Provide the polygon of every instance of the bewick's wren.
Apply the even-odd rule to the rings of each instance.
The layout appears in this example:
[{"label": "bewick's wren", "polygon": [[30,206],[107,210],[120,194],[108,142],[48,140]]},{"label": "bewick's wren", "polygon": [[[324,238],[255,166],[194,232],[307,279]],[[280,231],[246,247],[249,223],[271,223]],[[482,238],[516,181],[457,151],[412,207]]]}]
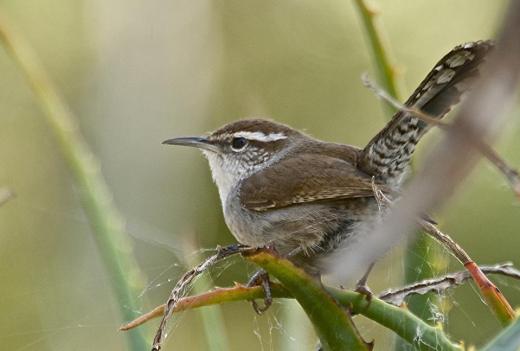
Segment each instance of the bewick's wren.
[{"label": "bewick's wren", "polygon": [[[373,221],[378,217],[379,209],[374,197],[372,179],[376,181],[380,188],[389,192],[397,191],[402,183],[406,169],[416,145],[428,128],[425,122],[399,111],[381,132],[376,135],[363,150],[352,146],[320,141],[287,126],[271,121],[258,119],[240,120],[226,125],[207,136],[169,139],[163,143],[196,147],[202,150],[209,162],[214,181],[218,187],[226,224],[240,243],[256,247],[272,244],[280,254],[287,256],[313,274],[326,273],[321,259],[339,247],[345,247],[350,240],[364,240],[357,236],[359,226]],[[405,104],[441,118],[457,103],[476,77],[484,58],[492,46],[490,42],[481,41],[458,46],[439,61]]]}]

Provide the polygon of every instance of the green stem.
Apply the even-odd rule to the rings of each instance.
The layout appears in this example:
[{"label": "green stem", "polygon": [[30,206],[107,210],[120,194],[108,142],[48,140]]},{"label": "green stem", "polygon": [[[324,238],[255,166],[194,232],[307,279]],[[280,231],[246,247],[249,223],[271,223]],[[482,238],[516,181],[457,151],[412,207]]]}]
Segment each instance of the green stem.
[{"label": "green stem", "polygon": [[[355,292],[326,287],[327,291],[335,300],[354,314],[360,314],[390,329],[416,348],[423,350],[441,350],[462,351],[461,347],[451,342],[440,328],[431,326],[412,314],[409,310],[391,305],[374,296],[368,305],[363,295]],[[242,285],[237,285],[231,288],[218,288],[202,294],[186,297],[180,300],[174,311],[179,312],[202,307],[232,302],[264,298],[262,287],[246,287]],[[121,327],[121,331],[135,328],[154,318],[161,317],[164,312],[164,305],[158,307],[127,325]],[[284,287],[277,283],[272,283],[271,288],[273,298],[293,298],[292,294]]]},{"label": "green stem", "polygon": [[279,258],[264,251],[259,251],[247,256],[248,260],[252,261],[264,269],[271,275],[277,278],[298,301],[311,321],[321,342],[322,347],[324,351],[359,350],[368,350],[368,346],[361,338],[350,317],[340,305],[312,278],[299,268],[295,266],[288,260]]},{"label": "green stem", "polygon": [[[378,19],[378,13],[367,4],[365,0],[355,0],[354,2],[362,20],[373,56],[374,62],[380,83],[382,86],[390,95],[399,100],[401,95],[396,78],[397,73],[395,67],[390,57],[387,40],[382,29],[382,25]],[[395,108],[383,102],[384,109],[391,115],[396,112]]]},{"label": "green stem", "polygon": [[[378,75],[378,79],[381,83],[386,92],[399,101],[401,96],[395,68],[393,61],[390,57],[387,41],[376,11],[369,6],[365,0],[355,0],[354,2],[362,20],[367,36]],[[408,283],[433,277],[439,272],[438,267],[446,266],[447,263],[440,253],[437,243],[431,238],[421,233],[417,233],[416,238],[408,246],[407,253],[404,258],[405,262],[405,283]],[[414,296],[409,302],[409,307],[412,312],[426,321],[434,321],[436,317],[432,307],[437,306],[440,298],[433,294],[424,294],[426,295]],[[386,111],[390,114],[397,112],[395,108],[385,104]],[[407,347],[401,343],[396,349],[401,350]]]},{"label": "green stem", "polygon": [[[459,346],[452,344],[440,328],[430,326],[417,317],[401,308],[386,303],[374,297],[368,304],[364,296],[357,293],[327,287],[327,291],[335,300],[329,299],[320,286],[302,270],[298,268],[287,260],[276,257],[265,252],[260,252],[247,258],[260,266],[281,281],[294,298],[301,304],[316,329],[325,350],[324,338],[337,338],[339,334],[344,337],[348,336],[349,344],[339,350],[365,349],[366,345],[362,341],[350,319],[345,317],[345,322],[341,322],[342,315],[346,315],[343,310],[337,308],[336,301],[344,306],[349,306],[354,311],[358,312],[392,330],[420,350],[462,350]],[[339,315],[333,314],[339,311]]]},{"label": "green stem", "polygon": [[416,316],[405,309],[389,304],[377,298],[373,297],[368,307],[364,296],[360,296],[358,293],[336,289],[327,289],[342,305],[351,304],[353,311],[360,313],[393,331],[413,346],[414,349],[425,350],[463,350],[460,346],[452,343],[447,337],[440,327],[435,327],[428,324]]},{"label": "green stem", "polygon": [[[135,299],[143,281],[140,271],[133,257],[132,244],[124,230],[123,220],[113,203],[111,194],[101,174],[99,165],[82,136],[74,116],[58,92],[37,56],[30,46],[20,34],[14,31],[6,18],[0,15],[0,38],[6,50],[12,57],[24,74],[29,84],[42,107],[46,121],[56,137],[57,143],[70,169],[78,188],[82,205],[92,227],[95,240],[106,268],[109,274],[111,283],[119,304],[122,317],[126,320],[131,320],[136,317],[138,305]],[[140,331],[129,333],[129,343],[132,350],[141,351],[146,349],[148,345]]]}]

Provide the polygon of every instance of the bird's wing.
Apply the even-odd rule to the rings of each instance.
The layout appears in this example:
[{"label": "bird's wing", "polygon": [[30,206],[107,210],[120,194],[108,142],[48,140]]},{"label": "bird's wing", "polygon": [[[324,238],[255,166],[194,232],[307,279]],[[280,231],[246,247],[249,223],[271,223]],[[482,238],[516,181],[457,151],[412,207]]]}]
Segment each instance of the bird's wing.
[{"label": "bird's wing", "polygon": [[[358,171],[351,163],[338,158],[314,154],[301,154],[296,157],[288,157],[255,174],[243,181],[240,191],[240,200],[242,205],[249,210],[260,211],[286,207],[297,204],[308,203],[329,200],[338,200],[374,196],[371,177]],[[378,185],[383,190],[387,189],[382,185]]]}]

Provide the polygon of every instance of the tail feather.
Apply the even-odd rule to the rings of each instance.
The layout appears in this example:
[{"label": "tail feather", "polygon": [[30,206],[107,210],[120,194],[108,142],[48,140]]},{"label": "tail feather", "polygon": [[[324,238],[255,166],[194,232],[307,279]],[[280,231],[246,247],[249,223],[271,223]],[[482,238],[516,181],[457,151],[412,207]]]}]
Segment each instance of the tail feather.
[{"label": "tail feather", "polygon": [[[450,111],[460,100],[463,94],[470,89],[474,80],[478,77],[481,66],[494,44],[490,41],[478,41],[457,46],[439,61],[406,102],[406,106],[414,107],[440,119]],[[367,145],[362,151],[359,160],[359,167],[366,172],[389,184],[398,184],[408,165],[417,143],[428,129],[428,124],[404,112],[397,112],[392,119]]]}]

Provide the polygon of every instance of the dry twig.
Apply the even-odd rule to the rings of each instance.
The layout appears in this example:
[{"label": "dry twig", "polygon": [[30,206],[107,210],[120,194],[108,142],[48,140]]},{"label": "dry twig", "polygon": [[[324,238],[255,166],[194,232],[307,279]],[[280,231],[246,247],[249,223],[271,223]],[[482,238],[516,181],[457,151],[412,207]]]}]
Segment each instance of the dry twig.
[{"label": "dry twig", "polygon": [[249,247],[239,244],[235,244],[224,247],[217,248],[217,252],[184,274],[176,284],[169,297],[165,305],[163,317],[157,330],[153,342],[152,351],[160,351],[162,342],[166,327],[171,315],[176,308],[179,301],[185,294],[195,279],[215,264],[233,255],[244,252],[251,249]]},{"label": "dry twig", "polygon": [[[339,279],[347,279],[357,270],[368,265],[400,242],[417,227],[417,219],[421,214],[430,212],[441,207],[463,181],[476,164],[480,154],[475,147],[475,140],[490,140],[498,134],[506,119],[505,111],[516,95],[517,86],[520,75],[520,41],[518,41],[518,32],[520,28],[520,2],[511,2],[506,12],[507,16],[495,50],[491,55],[482,78],[462,105],[452,125],[446,132],[443,139],[435,148],[426,160],[424,169],[417,174],[405,190],[397,206],[393,206],[389,213],[366,234],[363,241],[338,250],[329,262],[332,273]],[[369,246],[362,244],[367,241],[374,243]],[[501,318],[506,324],[511,319]]]},{"label": "dry twig", "polygon": [[[389,303],[396,305],[401,305],[408,296],[417,294],[421,295],[429,292],[433,292],[440,294],[449,289],[461,285],[472,277],[471,273],[466,270],[440,276],[439,277],[425,280],[414,283],[398,289],[389,289],[379,294],[379,298]],[[520,271],[514,268],[512,263],[506,263],[490,266],[479,266],[479,269],[486,274],[496,274],[514,278],[520,280]]]},{"label": "dry twig", "polygon": [[[448,235],[439,230],[432,222],[419,218],[418,222],[424,232],[428,234],[449,250],[459,261],[467,269],[467,273],[471,276],[478,287],[482,295],[487,301],[493,312],[503,321],[514,319],[515,314],[513,309],[505,297],[497,287],[488,279],[484,273],[465,251]],[[373,180],[372,185],[375,197],[380,207],[384,206],[388,206],[392,204],[391,200],[387,198],[383,192]]]},{"label": "dry twig", "polygon": [[[398,306],[402,304],[407,297],[418,294],[424,294],[428,292],[442,293],[449,289],[459,286],[471,278],[470,273],[464,270],[439,277],[420,281],[405,286],[400,288],[388,289],[377,296],[384,301]],[[179,299],[171,313],[179,312],[196,308],[229,302],[250,300],[252,298],[260,298],[263,290],[260,286],[248,287],[241,284],[237,284],[233,287],[229,288],[216,288],[208,292],[193,296],[184,297]],[[120,330],[125,331],[135,328],[153,319],[164,316],[166,304],[162,304],[132,321],[120,327]],[[514,268],[511,263],[504,263],[491,266],[480,266],[480,269],[487,274],[492,274],[501,275],[515,279],[520,280],[520,271]],[[291,297],[288,291],[277,283],[272,283],[272,290],[275,297]]]}]

